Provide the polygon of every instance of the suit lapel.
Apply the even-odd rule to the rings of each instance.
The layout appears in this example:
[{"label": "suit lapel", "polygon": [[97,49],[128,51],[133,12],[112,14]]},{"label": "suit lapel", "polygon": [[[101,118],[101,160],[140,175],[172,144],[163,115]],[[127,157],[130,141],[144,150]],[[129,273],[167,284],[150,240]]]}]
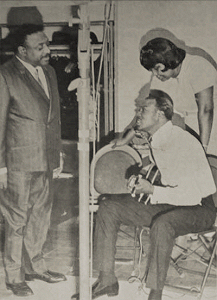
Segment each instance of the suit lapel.
[{"label": "suit lapel", "polygon": [[[47,96],[43,88],[32,75],[19,60],[15,57],[14,60],[15,64],[19,71],[21,75],[24,79],[24,81],[35,89],[42,97],[45,101],[46,100],[49,104],[50,100]],[[46,79],[48,82],[47,78],[46,76]],[[47,89],[50,89],[50,85],[49,88]],[[49,92],[50,94],[50,91]]]},{"label": "suit lapel", "polygon": [[48,121],[49,122],[51,118],[52,106],[52,101],[53,97],[52,93],[51,80],[50,75],[46,67],[43,67],[43,69],[45,76],[47,84],[49,94],[50,98],[51,99],[47,98],[49,101],[50,107],[49,105]]},{"label": "suit lapel", "polygon": [[[46,118],[46,122],[50,119],[51,109],[51,101],[47,96],[43,88],[42,87],[32,75],[19,60],[15,57],[14,58],[14,63],[19,72],[21,77],[30,90],[34,89],[37,95],[39,95],[35,101],[38,99],[39,102],[43,101],[43,108],[45,103],[46,104],[48,108],[47,114],[44,110],[44,114],[45,112],[47,116]],[[48,86],[49,93],[51,94],[50,90],[51,90],[49,77],[48,74],[47,70],[44,72],[47,74],[45,74]]]},{"label": "suit lapel", "polygon": [[52,94],[51,81],[50,75],[46,67],[42,67],[43,70],[45,75],[47,85],[49,94],[49,98],[52,98]]}]

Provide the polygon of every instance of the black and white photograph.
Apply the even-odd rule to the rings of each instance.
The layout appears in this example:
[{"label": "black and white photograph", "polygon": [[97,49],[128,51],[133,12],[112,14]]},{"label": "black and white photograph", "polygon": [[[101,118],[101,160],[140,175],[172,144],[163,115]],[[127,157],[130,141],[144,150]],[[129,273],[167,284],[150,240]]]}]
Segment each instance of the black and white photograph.
[{"label": "black and white photograph", "polygon": [[209,0],[0,0],[0,300],[90,300],[94,299],[135,300],[213,300],[217,298],[217,20],[217,1]]}]

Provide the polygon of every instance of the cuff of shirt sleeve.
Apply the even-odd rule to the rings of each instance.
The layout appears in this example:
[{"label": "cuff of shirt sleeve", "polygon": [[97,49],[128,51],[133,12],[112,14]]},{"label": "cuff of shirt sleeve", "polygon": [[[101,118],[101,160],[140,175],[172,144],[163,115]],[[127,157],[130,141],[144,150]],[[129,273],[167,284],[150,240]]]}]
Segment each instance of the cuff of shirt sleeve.
[{"label": "cuff of shirt sleeve", "polygon": [[152,196],[151,194],[150,200],[151,204],[158,204],[160,201],[162,193],[162,187],[154,186],[154,190]]}]

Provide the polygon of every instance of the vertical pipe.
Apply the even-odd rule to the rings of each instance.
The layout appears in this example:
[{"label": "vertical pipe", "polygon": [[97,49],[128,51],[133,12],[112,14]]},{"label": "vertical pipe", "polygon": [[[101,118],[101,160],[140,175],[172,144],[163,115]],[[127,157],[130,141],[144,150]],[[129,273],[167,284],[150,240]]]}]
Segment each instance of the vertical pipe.
[{"label": "vertical pipe", "polygon": [[108,100],[109,102],[108,91],[109,93],[108,88],[108,25],[106,21],[105,23],[106,28],[105,32],[105,36],[104,55],[104,133],[106,136],[109,132],[109,107]]},{"label": "vertical pipe", "polygon": [[109,21],[109,131],[115,130],[114,129],[114,30],[113,21]]},{"label": "vertical pipe", "polygon": [[78,64],[81,82],[77,90],[78,95],[79,125],[79,129],[78,133],[79,139],[78,147],[79,155],[79,277],[79,282],[80,300],[86,300],[90,299],[89,282],[89,108],[90,86],[90,80],[89,76],[90,68],[90,28],[88,4],[80,4],[80,15],[81,23],[79,24],[78,37]]},{"label": "vertical pipe", "polygon": [[120,97],[118,92],[119,80],[119,71],[118,58],[120,54],[119,53],[119,46],[118,48],[119,40],[119,34],[118,36],[120,26],[118,22],[119,22],[119,20],[117,16],[121,16],[119,9],[119,1],[114,1],[113,5],[114,11],[115,28],[114,43],[114,96],[115,94],[114,101],[114,132],[120,132],[121,128],[120,127],[119,121],[120,109],[119,105],[120,101],[119,97]]}]

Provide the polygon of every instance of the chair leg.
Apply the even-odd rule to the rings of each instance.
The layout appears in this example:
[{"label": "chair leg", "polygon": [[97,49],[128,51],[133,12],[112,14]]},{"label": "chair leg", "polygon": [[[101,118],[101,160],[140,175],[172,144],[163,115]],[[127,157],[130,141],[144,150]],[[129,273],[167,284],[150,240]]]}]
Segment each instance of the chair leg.
[{"label": "chair leg", "polygon": [[205,286],[208,276],[209,275],[213,260],[215,256],[217,247],[217,240],[215,240],[215,242],[211,257],[209,263],[209,264],[206,271],[201,285],[200,294],[198,299],[200,300],[202,297]]},{"label": "chair leg", "polygon": [[175,260],[171,257],[170,256],[171,261],[170,259],[170,265],[177,271],[178,275],[182,278],[184,278],[185,275],[183,269],[179,267],[177,263],[176,264],[176,260]]},{"label": "chair leg", "polygon": [[[213,266],[213,261],[216,255],[217,245],[217,241],[216,236],[217,238],[217,231],[214,237],[215,240],[211,251],[211,248],[203,244],[203,240],[200,239],[201,243],[201,245],[196,248],[197,249],[192,250],[184,248],[178,245],[176,245],[179,249],[180,247],[181,254],[177,259],[173,259],[171,256],[171,264],[183,279],[184,275],[183,277],[183,271],[181,267],[179,267],[178,262],[183,258],[181,257],[185,257],[187,258],[188,256],[193,254],[195,257],[199,257],[200,259],[198,261],[206,266],[206,268],[200,288],[201,289],[187,289],[173,286],[167,285],[166,284],[167,288],[174,288],[178,290],[187,292],[187,291],[192,294],[196,293],[197,297],[198,300],[201,300],[208,277],[210,273],[210,271]],[[210,254],[210,258],[206,263],[203,259],[202,261],[202,256],[195,252],[202,246],[205,246],[206,251],[207,250]]]},{"label": "chair leg", "polygon": [[143,251],[143,247],[141,241],[140,243],[139,232],[139,227],[135,227],[135,231],[134,244],[134,269],[132,273],[133,274],[135,275],[136,274],[136,270],[138,266],[139,262],[137,259],[138,255],[137,250],[142,251]]},{"label": "chair leg", "polygon": [[[148,235],[150,230],[148,227],[144,227],[141,229],[138,227],[135,228],[135,229],[134,252],[134,269],[129,278],[128,281],[130,283],[134,282],[136,280],[142,281],[140,277],[141,277],[141,264],[143,252],[144,249],[143,248],[142,240],[143,232],[145,231],[147,234]],[[139,248],[139,254],[138,251],[137,251]],[[136,275],[137,273],[138,271],[138,275]]]},{"label": "chair leg", "polygon": [[[138,278],[139,275],[135,275],[137,274],[137,269],[140,269],[140,261],[138,257],[139,256],[140,258],[140,254],[143,250],[143,247],[141,242],[140,239],[140,231],[139,227],[135,227],[134,244],[134,249],[133,266],[133,270],[130,277],[129,277],[128,281],[131,283]],[[139,254],[138,252],[139,249]]]},{"label": "chair leg", "polygon": [[[210,253],[211,256],[212,254],[212,248],[214,248],[210,246],[210,242],[207,242],[207,241],[203,235],[198,235],[198,237],[206,250]],[[216,236],[216,232],[212,238],[212,242],[213,240],[215,241],[217,237]]]}]

